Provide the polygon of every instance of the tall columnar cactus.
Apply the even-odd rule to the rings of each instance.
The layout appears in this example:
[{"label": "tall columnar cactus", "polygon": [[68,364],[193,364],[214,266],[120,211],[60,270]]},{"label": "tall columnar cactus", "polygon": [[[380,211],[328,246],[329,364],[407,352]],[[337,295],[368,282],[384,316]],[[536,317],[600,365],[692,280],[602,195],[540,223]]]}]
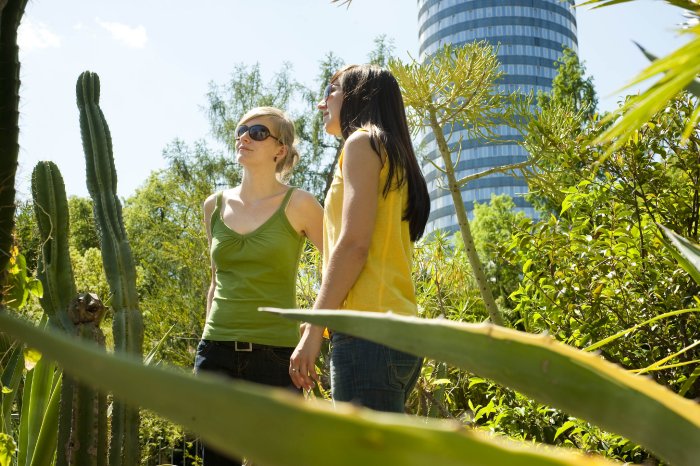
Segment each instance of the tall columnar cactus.
[{"label": "tall columnar cactus", "polygon": [[[94,295],[84,293],[77,296],[69,253],[68,235],[69,231],[68,207],[63,179],[56,165],[52,162],[39,162],[33,171],[32,190],[36,218],[41,240],[42,248],[39,260],[38,275],[44,286],[44,292],[41,303],[50,323],[66,332],[95,342],[104,348],[104,336],[99,327],[105,308]],[[66,375],[60,389],[60,403],[58,419],[58,437],[51,440],[57,448],[56,466],[79,464],[105,465],[107,445],[107,410],[106,396]],[[41,425],[41,431],[56,434],[56,427]],[[28,456],[27,464],[39,464],[33,454]],[[46,453],[48,447],[33,450]],[[27,447],[34,445],[37,441],[31,440]]]},{"label": "tall columnar cactus", "polygon": [[[135,267],[123,222],[120,203],[116,189],[117,178],[114,164],[110,131],[99,104],[100,88],[98,74],[86,71],[79,76],[77,83],[77,102],[80,113],[80,126],[86,160],[87,186],[94,203],[95,220],[99,229],[104,270],[112,293],[111,304],[114,311],[113,331],[116,350],[142,357],[143,325],[136,292]],[[125,465],[131,466],[139,463],[138,410],[115,400],[112,413],[111,436],[109,462],[110,466]]]},{"label": "tall columnar cactus", "polygon": [[64,183],[58,167],[51,161],[42,161],[36,165],[32,174],[32,192],[36,219],[42,246],[38,264],[37,277],[42,282],[44,291],[40,302],[52,325],[62,328],[64,331],[71,332],[73,326],[67,312],[69,305],[77,294],[69,252],[68,232],[69,228],[68,206]]},{"label": "tall columnar cactus", "polygon": [[19,74],[20,67],[17,40],[17,31],[28,0],[2,0],[0,4],[0,303],[2,299],[5,280],[4,273],[11,254],[12,236],[14,225],[15,201],[15,176],[17,171],[19,147],[18,143],[19,135],[19,87],[20,83]]}]

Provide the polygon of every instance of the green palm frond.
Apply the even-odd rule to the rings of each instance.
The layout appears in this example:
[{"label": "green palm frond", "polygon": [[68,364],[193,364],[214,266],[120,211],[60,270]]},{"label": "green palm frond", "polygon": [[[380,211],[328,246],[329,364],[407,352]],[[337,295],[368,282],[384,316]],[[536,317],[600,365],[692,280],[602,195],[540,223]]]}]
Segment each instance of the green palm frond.
[{"label": "green palm frond", "polygon": [[[664,0],[669,4],[686,10],[688,16],[692,17],[680,32],[694,36],[689,42],[663,58],[657,58],[641,46],[637,44],[646,57],[651,60],[651,64],[622,89],[625,89],[661,75],[655,83],[644,92],[627,100],[620,108],[608,115],[604,121],[616,121],[613,125],[596,139],[594,143],[612,142],[607,151],[608,155],[626,143],[631,136],[656,113],[663,109],[670,100],[683,91],[687,91],[700,98],[700,82],[697,78],[700,73],[700,26],[697,21],[700,10],[700,3],[696,0]],[[589,0],[577,5],[597,8],[626,3],[634,0]],[[690,117],[683,136],[687,138],[700,120],[700,105]]]},{"label": "green palm frond", "polygon": [[[700,5],[697,1],[691,0],[663,0],[668,4],[694,12],[700,10]],[[596,5],[591,8],[599,8],[613,5],[618,4],[627,3],[635,0],[589,0],[577,6],[581,6]]]},{"label": "green palm frond", "polygon": [[[625,87],[633,86],[661,74],[663,75],[648,89],[642,93],[629,99],[619,109],[607,116],[606,121],[618,120],[609,129],[599,136],[595,143],[612,142],[608,150],[610,154],[622,145],[645,123],[655,114],[664,108],[669,101],[684,90],[696,93],[698,89],[696,79],[700,71],[700,26],[695,26],[683,32],[695,35],[691,41],[665,57],[655,60]],[[687,124],[684,137],[688,136],[695,127],[700,117],[700,113],[696,110]]]}]

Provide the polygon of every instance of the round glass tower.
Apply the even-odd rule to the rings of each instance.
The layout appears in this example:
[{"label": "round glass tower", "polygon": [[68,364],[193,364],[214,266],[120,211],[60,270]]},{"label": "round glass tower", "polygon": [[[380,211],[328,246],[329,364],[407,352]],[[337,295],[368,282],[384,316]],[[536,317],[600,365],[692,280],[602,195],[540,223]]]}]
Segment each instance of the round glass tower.
[{"label": "round glass tower", "polygon": [[[554,64],[562,55],[564,46],[577,52],[577,28],[573,0],[418,0],[419,58],[423,62],[445,44],[460,45],[478,40],[485,40],[498,47],[498,57],[506,74],[500,81],[500,87],[507,92],[550,91],[557,70]],[[456,172],[457,179],[494,167],[520,162],[528,157],[527,151],[515,143],[498,143],[467,139],[466,135],[461,145],[462,153]],[[474,202],[489,203],[492,194],[507,194],[512,197],[517,208],[533,218],[535,211],[522,196],[528,191],[525,180],[501,173],[471,181],[462,191],[463,202],[471,218]],[[426,232],[440,230],[455,231],[458,227],[450,192],[441,188],[440,173],[429,163],[423,166],[431,198],[431,213]],[[422,140],[428,156],[437,161],[440,157],[435,146],[432,135],[428,133]],[[497,128],[498,136],[511,141],[520,138],[513,130],[504,126]]]}]

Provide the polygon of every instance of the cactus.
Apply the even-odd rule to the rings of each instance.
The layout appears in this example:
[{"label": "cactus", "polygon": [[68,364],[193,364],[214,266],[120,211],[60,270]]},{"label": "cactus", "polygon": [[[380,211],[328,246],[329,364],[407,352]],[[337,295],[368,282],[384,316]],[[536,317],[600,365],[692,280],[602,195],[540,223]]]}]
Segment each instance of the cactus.
[{"label": "cactus", "polygon": [[[104,394],[78,382],[68,375],[64,375],[63,390],[61,396],[61,411],[71,412],[70,426],[65,426],[59,433],[59,450],[56,465],[88,464],[102,466],[107,464],[107,402]],[[104,336],[99,326],[105,312],[105,307],[95,295],[90,293],[81,293],[71,302],[68,311],[77,333],[80,338],[97,342],[100,346],[104,348]]]},{"label": "cactus", "polygon": [[70,259],[68,238],[69,218],[64,182],[58,168],[53,162],[43,161],[36,165],[32,174],[32,193],[36,218],[42,246],[38,265],[37,276],[43,285],[44,292],[40,302],[51,324],[67,332],[72,332],[73,325],[67,313],[69,305],[77,293]]},{"label": "cactus", "polygon": [[19,143],[19,129],[18,125],[19,115],[19,87],[20,83],[19,74],[20,67],[19,58],[19,50],[17,44],[17,31],[26,6],[27,0],[6,0],[0,2],[0,302],[2,302],[5,281],[4,272],[11,256],[12,235],[14,224],[15,202],[15,178],[18,165]]},{"label": "cactus", "polygon": [[[76,287],[74,281],[68,243],[69,224],[68,207],[63,180],[57,166],[51,162],[39,162],[33,171],[32,190],[35,211],[42,247],[39,262],[38,275],[44,286],[44,293],[41,303],[50,324],[70,334],[95,342],[101,347],[105,346],[104,336],[99,326],[106,309],[96,296],[88,293],[82,293],[76,297]],[[53,445],[57,444],[56,462],[57,466],[73,464],[105,464],[107,445],[107,420],[106,397],[92,388],[83,385],[66,375],[56,393],[60,393],[60,405],[58,411],[58,436],[56,440],[56,428],[39,422],[33,423],[41,426],[41,433],[48,436],[53,430]],[[26,464],[37,464],[31,451]],[[50,447],[32,450],[47,455]],[[35,440],[30,438],[27,446],[34,446]],[[48,383],[41,383],[39,387],[47,388]],[[36,384],[32,383],[32,395]]]},{"label": "cactus", "polygon": [[[117,178],[113,160],[111,134],[99,104],[100,84],[98,74],[86,71],[79,76],[76,87],[82,139],[86,160],[87,186],[94,203],[95,218],[100,234],[101,247],[104,269],[112,293],[111,306],[114,311],[113,331],[116,351],[125,352],[142,358],[143,324],[136,292],[135,267],[123,222],[120,202],[116,190]],[[112,412],[112,422],[109,461],[110,466],[139,464],[138,408],[127,406],[120,401],[115,401]]]}]

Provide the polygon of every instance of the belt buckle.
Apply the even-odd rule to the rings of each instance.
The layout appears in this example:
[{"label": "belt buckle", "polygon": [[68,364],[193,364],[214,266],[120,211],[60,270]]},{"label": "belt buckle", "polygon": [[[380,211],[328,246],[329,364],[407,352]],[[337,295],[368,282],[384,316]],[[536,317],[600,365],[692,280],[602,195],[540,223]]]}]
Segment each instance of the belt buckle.
[{"label": "belt buckle", "polygon": [[[234,344],[234,350],[237,352],[252,352],[253,350],[252,343],[248,342],[243,342],[235,341]],[[242,345],[244,346],[238,346],[240,345],[238,344]]]}]

